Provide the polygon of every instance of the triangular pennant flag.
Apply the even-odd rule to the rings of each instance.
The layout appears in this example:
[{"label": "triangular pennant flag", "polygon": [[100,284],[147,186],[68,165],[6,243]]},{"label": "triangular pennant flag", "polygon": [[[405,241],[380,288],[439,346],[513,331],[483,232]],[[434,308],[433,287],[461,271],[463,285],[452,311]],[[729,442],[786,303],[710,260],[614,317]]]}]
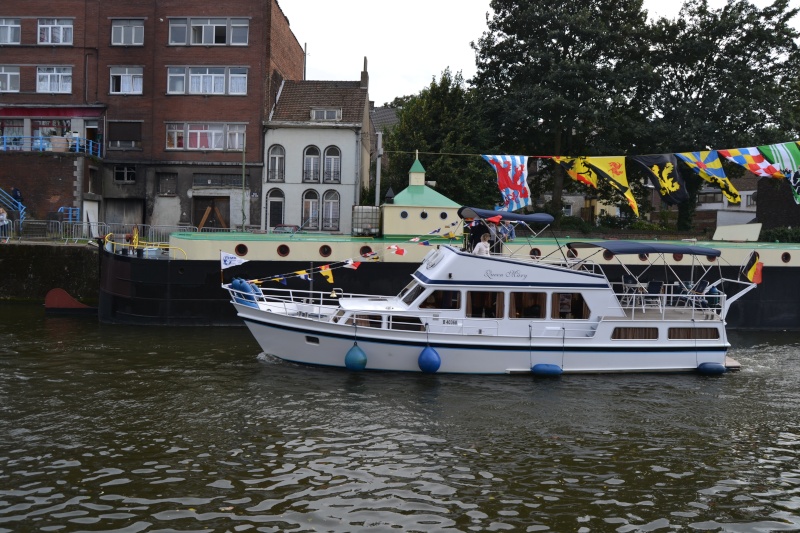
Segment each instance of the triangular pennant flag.
[{"label": "triangular pennant flag", "polygon": [[782,143],[773,145],[759,146],[758,148],[765,156],[770,161],[780,170],[790,182],[792,191],[796,204],[800,204],[800,149],[797,143]]},{"label": "triangular pennant flag", "polygon": [[531,204],[529,188],[527,182],[528,171],[527,166],[527,156],[489,155],[481,155],[496,170],[498,187],[503,198],[503,206],[498,209],[504,211],[515,211]]},{"label": "triangular pennant flag", "polygon": [[639,217],[638,205],[629,186],[626,174],[624,156],[611,156],[607,157],[586,157],[586,165],[595,171],[599,177],[603,179],[626,198],[628,204],[633,211],[635,216]]},{"label": "triangular pennant flag", "polygon": [[228,253],[221,251],[220,252],[221,269],[225,269],[242,264],[250,260],[243,259],[233,254]]},{"label": "triangular pennant flag", "polygon": [[326,279],[328,283],[332,284],[334,283],[332,270],[331,272],[329,265],[324,265],[320,267],[320,271],[319,273]]},{"label": "triangular pennant flag", "polygon": [[434,230],[429,232],[428,235],[431,235],[440,233],[441,229],[442,228],[438,228]]},{"label": "triangular pennant flag", "polygon": [[558,163],[566,172],[571,179],[578,182],[593,188],[597,188],[597,176],[593,170],[586,165],[586,157],[575,158],[558,156],[551,158]]},{"label": "triangular pennant flag", "polygon": [[719,187],[730,203],[737,204],[741,202],[741,196],[726,176],[716,150],[706,151],[678,153],[675,155],[682,160],[703,179]]},{"label": "triangular pennant flag", "polygon": [[294,272],[299,278],[308,281],[311,279],[309,274],[304,270],[300,270],[302,271],[298,271]]},{"label": "triangular pennant flag", "polygon": [[399,255],[404,255],[406,250],[396,245],[391,245],[387,247],[387,250],[394,254]]},{"label": "triangular pennant flag", "polygon": [[674,205],[682,203],[688,200],[688,195],[685,184],[679,173],[678,169],[677,158],[672,154],[660,154],[654,155],[629,156],[632,160],[642,166],[646,171],[650,180],[657,189],[663,201],[670,205]]},{"label": "triangular pennant flag", "polygon": [[344,262],[344,268],[354,269],[354,270],[358,268],[360,266],[361,262],[357,262],[352,260],[353,259],[349,259]]},{"label": "triangular pennant flag", "polygon": [[766,158],[782,172],[784,176],[788,177],[800,169],[800,149],[796,142],[788,142],[762,146],[758,146],[758,150],[764,154]]},{"label": "triangular pennant flag", "polygon": [[757,147],[747,147],[745,148],[740,148],[724,150],[719,150],[719,154],[731,161],[744,167],[754,174],[761,177],[786,178],[785,174],[767,160]]},{"label": "triangular pennant flag", "polygon": [[420,240],[420,238],[419,237],[415,237],[408,240],[411,242],[419,242]]},{"label": "triangular pennant flag", "polygon": [[287,285],[287,282],[285,278],[281,277],[275,277],[277,278],[272,278],[272,280],[280,283],[284,285]]},{"label": "triangular pennant flag", "polygon": [[430,242],[426,240],[427,241],[423,241],[418,244],[425,246],[430,246]]}]

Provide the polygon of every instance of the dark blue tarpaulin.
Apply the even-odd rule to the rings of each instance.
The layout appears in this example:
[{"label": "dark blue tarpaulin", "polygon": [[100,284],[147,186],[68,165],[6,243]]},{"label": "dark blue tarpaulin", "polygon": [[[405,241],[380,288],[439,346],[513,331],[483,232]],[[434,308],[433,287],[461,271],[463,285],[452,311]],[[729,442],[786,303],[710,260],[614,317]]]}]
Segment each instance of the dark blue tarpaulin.
[{"label": "dark blue tarpaulin", "polygon": [[635,241],[613,240],[608,241],[590,242],[573,242],[567,243],[567,247],[572,249],[587,248],[597,248],[607,250],[615,255],[637,254],[656,254],[665,253],[702,256],[717,257],[721,255],[720,251],[716,249],[700,246],[684,245],[680,244],[651,242],[645,243]]}]

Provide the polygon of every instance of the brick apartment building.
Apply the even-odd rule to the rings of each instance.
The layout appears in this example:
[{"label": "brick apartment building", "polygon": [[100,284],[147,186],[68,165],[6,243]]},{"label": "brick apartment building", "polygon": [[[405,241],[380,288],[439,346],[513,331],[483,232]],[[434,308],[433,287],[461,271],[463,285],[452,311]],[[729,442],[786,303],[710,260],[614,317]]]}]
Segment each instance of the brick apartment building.
[{"label": "brick apartment building", "polygon": [[262,125],[267,119],[283,80],[302,80],[304,53],[276,0],[128,0],[120,3],[101,0],[30,0],[0,3],[0,191],[22,190],[29,217],[42,219],[60,207],[79,207],[83,220],[161,225],[187,224],[223,227],[259,224],[264,154]]}]

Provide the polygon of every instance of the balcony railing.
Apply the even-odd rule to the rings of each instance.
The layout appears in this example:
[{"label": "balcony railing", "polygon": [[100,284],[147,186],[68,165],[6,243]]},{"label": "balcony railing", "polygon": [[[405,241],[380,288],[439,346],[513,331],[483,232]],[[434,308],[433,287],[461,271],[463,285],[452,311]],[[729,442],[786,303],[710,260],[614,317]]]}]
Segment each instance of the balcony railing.
[{"label": "balcony railing", "polygon": [[14,136],[6,135],[0,137],[0,152],[6,151],[47,152],[65,152],[80,153],[100,157],[102,156],[102,145],[96,141],[91,140],[79,137],[67,136],[33,136],[29,137],[23,136]]}]

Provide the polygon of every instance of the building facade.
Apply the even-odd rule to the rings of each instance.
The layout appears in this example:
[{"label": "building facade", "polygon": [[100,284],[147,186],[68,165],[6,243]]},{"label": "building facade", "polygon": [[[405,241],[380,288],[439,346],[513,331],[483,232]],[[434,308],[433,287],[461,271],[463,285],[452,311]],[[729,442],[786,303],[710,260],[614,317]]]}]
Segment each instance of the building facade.
[{"label": "building facade", "polygon": [[[264,153],[262,128],[283,81],[303,78],[304,54],[276,0],[129,0],[123,3],[94,0],[4,2],[0,10],[0,136],[6,149],[0,152],[0,188],[15,186],[25,191],[49,189],[54,178],[71,184],[72,199],[65,187],[57,201],[81,209],[84,220],[161,225],[185,224],[224,227],[259,225]],[[75,159],[73,176],[28,175],[31,159],[44,153]],[[45,203],[29,206],[39,219],[58,206]]]},{"label": "building facade", "polygon": [[268,231],[279,224],[292,224],[305,230],[350,234],[352,227],[352,206],[358,204],[362,187],[367,187],[369,178],[371,125],[369,118],[368,79],[366,60],[360,81],[283,81],[275,107],[266,124],[264,142],[267,152],[263,189],[261,228]]}]

